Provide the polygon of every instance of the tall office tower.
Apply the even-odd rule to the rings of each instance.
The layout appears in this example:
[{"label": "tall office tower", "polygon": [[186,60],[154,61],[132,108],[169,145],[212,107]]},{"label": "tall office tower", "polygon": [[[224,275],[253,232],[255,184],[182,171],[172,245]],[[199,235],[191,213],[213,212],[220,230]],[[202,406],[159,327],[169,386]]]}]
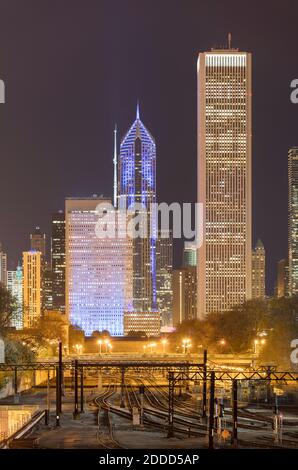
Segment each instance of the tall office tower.
[{"label": "tall office tower", "polygon": [[52,294],[53,310],[57,310],[64,314],[65,310],[65,215],[63,211],[59,211],[58,213],[52,215],[52,221],[51,253],[52,277]]},{"label": "tall office tower", "polygon": [[37,226],[32,234],[30,234],[30,249],[32,250],[41,252],[43,259],[45,259],[46,255],[46,235],[41,232],[40,227]]},{"label": "tall office tower", "polygon": [[43,263],[42,270],[42,309],[43,311],[48,310],[53,310],[53,297],[52,268],[50,263],[46,261]]},{"label": "tall office tower", "polygon": [[289,148],[288,157],[288,179],[289,191],[288,214],[288,239],[289,261],[289,294],[290,296],[298,294],[298,147]]},{"label": "tall office tower", "polygon": [[157,306],[160,313],[161,323],[162,327],[172,327],[172,299],[173,295],[172,282],[173,258],[173,239],[171,230],[159,230],[156,246],[156,278],[157,300]]},{"label": "tall office tower", "polygon": [[286,259],[282,259],[278,261],[277,266],[277,275],[276,292],[276,296],[279,298],[283,297],[287,297],[289,293],[288,290],[288,263]]},{"label": "tall office tower", "polygon": [[32,250],[28,252],[23,252],[23,322],[24,328],[31,328],[35,326],[41,317],[42,303],[42,252]]},{"label": "tall office tower", "polygon": [[[144,237],[135,237],[133,240],[133,305],[134,311],[142,315],[148,312],[157,312],[156,281],[156,239],[157,237],[156,222],[151,211],[151,204],[156,202],[156,146],[153,138],[140,119],[139,107],[137,106],[136,119],[122,140],[120,146],[120,153],[118,165],[118,208],[124,209],[134,206],[134,213],[138,213],[138,219],[147,220],[143,225],[148,235]],[[135,204],[140,204],[137,209]]]},{"label": "tall office tower", "polygon": [[199,54],[197,71],[198,75],[198,202],[203,205],[203,241],[198,251],[198,294],[199,302],[198,315],[202,320],[209,312],[223,312],[229,310],[233,305],[240,304],[251,297],[251,232],[252,228],[251,201],[252,184],[251,175],[251,136],[252,132],[251,115],[251,97],[252,93],[251,80],[251,54],[234,49],[229,45],[227,49],[213,49]]},{"label": "tall office tower", "polygon": [[23,275],[22,266],[18,265],[16,271],[7,271],[7,289],[15,299],[17,306],[15,314],[12,319],[11,326],[19,330],[23,328]]},{"label": "tall office tower", "polygon": [[7,254],[3,251],[1,242],[0,244],[0,283],[2,283],[5,287],[7,283]]},{"label": "tall office tower", "polygon": [[108,330],[112,336],[123,336],[123,320],[124,312],[132,310],[132,241],[126,234],[125,230],[116,224],[115,233],[108,236],[99,236],[97,228],[101,216],[96,209],[100,203],[102,211],[107,210],[107,219],[115,211],[109,210],[110,200],[95,196],[88,198],[67,198],[65,207],[66,225],[65,237],[66,241],[66,313],[71,324],[81,327],[88,337],[95,331]]},{"label": "tall office tower", "polygon": [[252,252],[252,299],[265,299],[265,249],[262,242],[259,238],[255,247]]},{"label": "tall office tower", "polygon": [[193,242],[186,242],[184,243],[183,260],[183,266],[187,267],[188,266],[196,266],[197,264],[197,247],[195,243]]},{"label": "tall office tower", "polygon": [[185,320],[189,320],[197,318],[197,270],[195,266],[189,266],[173,270],[173,320],[174,326],[176,326]]}]

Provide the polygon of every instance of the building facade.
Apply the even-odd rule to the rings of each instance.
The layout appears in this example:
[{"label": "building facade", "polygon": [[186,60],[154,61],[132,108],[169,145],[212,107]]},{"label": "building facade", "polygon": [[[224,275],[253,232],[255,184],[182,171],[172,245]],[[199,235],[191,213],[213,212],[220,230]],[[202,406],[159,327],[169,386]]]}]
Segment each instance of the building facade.
[{"label": "building facade", "polygon": [[251,248],[252,244],[251,233],[252,228],[251,201],[252,182],[251,177],[251,137],[252,133],[251,114],[251,97],[252,93],[251,80],[251,54],[230,47],[226,49],[216,49],[199,54],[197,70],[198,76],[198,201],[203,206],[203,241],[198,250],[198,316],[203,319],[207,313],[227,311],[234,305],[243,303],[247,299],[251,298]]},{"label": "building facade", "polygon": [[252,299],[265,299],[265,249],[263,244],[260,238],[257,242],[255,247],[252,252]]},{"label": "building facade", "polygon": [[51,265],[49,262],[45,261],[42,266],[42,309],[43,311],[48,310],[53,310],[53,293],[52,270]]},{"label": "building facade", "polygon": [[42,253],[38,251],[31,251],[27,252],[23,252],[23,324],[24,328],[33,328],[38,322],[41,316],[42,308]]},{"label": "building facade", "polygon": [[197,271],[195,265],[173,270],[173,323],[175,327],[186,320],[191,320],[197,318]]},{"label": "building facade", "polygon": [[173,260],[173,242],[172,231],[168,230],[159,230],[156,246],[156,279],[157,301],[157,308],[160,314],[161,326],[164,327],[172,327],[172,309],[173,293],[172,282]]},{"label": "building facade", "polygon": [[183,260],[183,266],[187,267],[190,266],[197,266],[197,246],[192,242],[186,242],[184,243]]},{"label": "building facade", "polygon": [[146,312],[142,312],[130,311],[124,313],[124,334],[125,336],[129,335],[133,332],[138,333],[143,332],[149,337],[153,336],[154,337],[159,336],[160,332],[160,315],[158,311]]},{"label": "building facade", "polygon": [[[144,225],[146,236],[142,237],[135,237],[133,240],[133,307],[135,311],[142,312],[156,311],[157,306],[156,283],[156,240],[157,236],[155,224],[152,220],[150,210],[151,204],[156,202],[156,145],[153,138],[140,119],[139,108],[137,108],[136,119],[120,143],[120,153],[118,165],[118,173],[119,177],[118,188],[118,207],[121,209],[127,209],[132,206],[132,214],[138,213],[140,218],[143,217]],[[135,205],[139,205],[138,209]]]},{"label": "building facade", "polygon": [[12,319],[11,326],[19,330],[23,328],[23,273],[22,266],[18,265],[16,271],[7,271],[7,288],[11,295],[15,298],[17,306],[15,314]]},{"label": "building facade", "polygon": [[289,295],[292,296],[298,294],[298,147],[289,148],[288,157],[288,180],[289,190],[288,213],[288,242],[289,258],[288,256],[289,264]]},{"label": "building facade", "polygon": [[277,298],[288,297],[289,293],[288,287],[289,283],[289,277],[288,262],[286,259],[282,259],[278,261],[277,266],[277,275],[276,290],[276,294]]},{"label": "building facade", "polygon": [[93,332],[107,330],[114,336],[121,336],[124,332],[123,320],[124,312],[132,310],[132,240],[123,233],[119,233],[122,229],[117,226],[115,236],[103,237],[98,236],[97,227],[100,217],[96,208],[100,205],[109,214],[111,204],[110,200],[95,196],[88,198],[66,198],[65,214],[66,220],[66,312],[70,322],[84,330],[86,336],[90,336]]},{"label": "building facade", "polygon": [[32,234],[30,234],[30,248],[31,250],[41,252],[43,260],[46,256],[46,236],[43,232],[42,234],[40,227],[37,226]]},{"label": "building facade", "polygon": [[51,253],[52,279],[52,296],[53,310],[58,310],[64,313],[65,311],[65,215],[63,211],[53,214],[52,219]]},{"label": "building facade", "polygon": [[6,286],[7,280],[7,254],[3,251],[1,242],[0,244],[0,283],[1,283],[5,286]]}]

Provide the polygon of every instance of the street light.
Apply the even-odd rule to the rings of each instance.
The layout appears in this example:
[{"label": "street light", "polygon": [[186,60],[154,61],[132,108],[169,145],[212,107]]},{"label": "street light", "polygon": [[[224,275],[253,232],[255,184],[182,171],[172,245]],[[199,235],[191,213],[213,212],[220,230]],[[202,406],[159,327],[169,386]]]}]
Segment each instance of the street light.
[{"label": "street light", "polygon": [[156,343],[151,343],[149,344],[150,350],[151,355],[153,352],[153,348],[156,347]]},{"label": "street light", "polygon": [[104,352],[108,353],[108,349],[109,341],[110,340],[106,339],[104,341],[106,347],[106,351]]},{"label": "street light", "polygon": [[189,338],[185,338],[184,340],[183,338],[182,344],[184,348],[184,354],[186,354],[190,348],[191,346],[191,340]]},{"label": "street light", "polygon": [[100,339],[98,341],[99,349],[99,353],[101,356],[102,352],[102,345],[103,341]]},{"label": "street light", "polygon": [[165,352],[166,346],[168,342],[166,338],[162,339],[161,341],[163,348],[163,354],[165,354]]},{"label": "street light", "polygon": [[78,354],[81,354],[82,349],[82,345],[80,344],[76,344],[75,347],[77,351]]}]

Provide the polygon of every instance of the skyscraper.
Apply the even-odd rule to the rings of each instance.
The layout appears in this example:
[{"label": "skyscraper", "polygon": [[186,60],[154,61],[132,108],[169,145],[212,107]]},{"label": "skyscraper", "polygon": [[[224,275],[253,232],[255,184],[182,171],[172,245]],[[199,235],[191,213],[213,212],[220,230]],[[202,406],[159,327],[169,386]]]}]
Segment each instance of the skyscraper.
[{"label": "skyscraper", "polygon": [[186,320],[196,319],[197,315],[197,271],[195,265],[173,270],[173,324],[176,326]]},{"label": "skyscraper", "polygon": [[41,252],[43,259],[45,259],[46,255],[46,235],[41,232],[40,227],[37,226],[32,234],[30,234],[30,249],[32,250]]},{"label": "skyscraper", "polygon": [[288,156],[288,179],[289,191],[288,214],[288,238],[289,260],[289,294],[290,296],[298,294],[298,147],[293,147],[289,149]]},{"label": "skyscraper", "polygon": [[43,311],[48,310],[53,310],[53,294],[52,275],[52,271],[51,264],[48,262],[44,262],[42,266],[42,307]]},{"label": "skyscraper", "polygon": [[160,313],[162,327],[168,327],[172,326],[172,299],[173,295],[172,282],[173,258],[173,242],[172,231],[168,230],[160,230],[158,235],[156,247],[156,277],[157,299],[157,306]]},{"label": "skyscraper", "polygon": [[5,287],[7,283],[7,254],[3,251],[1,242],[0,244],[0,283],[2,283]]},{"label": "skyscraper", "polygon": [[30,251],[28,252],[23,252],[23,320],[24,328],[31,328],[35,326],[41,317],[42,305],[42,281],[41,277],[42,257],[42,253],[38,251]]},{"label": "skyscraper", "polygon": [[65,311],[65,215],[63,211],[59,211],[58,213],[53,214],[52,219],[51,253],[52,279],[52,296],[53,310],[58,310],[64,313]]},{"label": "skyscraper", "polygon": [[198,202],[203,205],[203,244],[198,250],[198,315],[201,319],[210,312],[223,312],[229,310],[234,304],[240,304],[251,297],[251,193],[252,189],[251,172],[251,93],[251,54],[230,47],[230,43],[227,49],[213,49],[199,54],[197,71],[198,75]]},{"label": "skyscraper", "polygon": [[109,215],[110,200],[95,196],[88,198],[67,198],[65,211],[66,223],[66,312],[71,323],[82,328],[88,337],[95,331],[108,330],[113,336],[122,336],[124,331],[123,322],[124,312],[132,310],[132,240],[121,232],[121,227],[116,226],[115,236],[99,237],[95,230],[100,217],[96,209],[99,204],[106,206],[107,215]]},{"label": "skyscraper", "polygon": [[252,299],[265,299],[265,249],[262,242],[259,238],[255,247],[252,252]]},{"label": "skyscraper", "polygon": [[14,298],[16,302],[17,306],[15,314],[12,319],[11,326],[17,329],[23,329],[23,277],[22,266],[18,265],[16,271],[7,271],[7,288],[8,290]]},{"label": "skyscraper", "polygon": [[197,264],[197,247],[195,243],[193,242],[186,242],[184,243],[183,260],[183,266],[187,267],[188,266],[196,266]]},{"label": "skyscraper", "polygon": [[289,294],[288,289],[288,277],[289,279],[288,263],[286,259],[282,259],[278,261],[277,266],[277,275],[276,292],[276,296],[279,298],[284,297],[288,297]]},{"label": "skyscraper", "polygon": [[156,147],[155,142],[152,136],[146,128],[140,118],[139,107],[137,107],[136,119],[122,140],[120,146],[120,153],[118,165],[119,170],[118,173],[119,178],[118,185],[118,208],[124,209],[136,204],[142,204],[142,208],[138,210],[139,214],[143,213],[147,218],[147,223],[146,227],[148,235],[147,237],[138,237],[133,240],[133,306],[135,311],[142,312],[156,311],[157,304],[156,289],[156,231],[155,222],[152,223],[153,229],[151,231],[150,222],[150,204],[156,202]]}]

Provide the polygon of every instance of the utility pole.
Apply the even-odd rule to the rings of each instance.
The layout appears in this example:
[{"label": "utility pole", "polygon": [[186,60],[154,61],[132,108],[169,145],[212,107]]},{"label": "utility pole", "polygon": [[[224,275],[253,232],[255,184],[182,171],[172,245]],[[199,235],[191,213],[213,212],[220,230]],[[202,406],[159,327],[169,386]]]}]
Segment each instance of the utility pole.
[{"label": "utility pole", "polygon": [[76,419],[79,413],[78,410],[78,361],[77,358],[74,362],[75,373],[74,380],[74,411],[73,415],[74,419]]},{"label": "utility pole", "polygon": [[80,412],[83,413],[84,413],[84,369],[82,365],[81,370],[81,384],[80,382],[81,387],[81,391],[80,402],[81,400],[80,407]]},{"label": "utility pole", "polygon": [[139,389],[140,397],[140,425],[143,429],[144,423],[144,396],[145,386],[143,385],[141,385]]},{"label": "utility pole", "polygon": [[62,343],[60,340],[59,345],[59,414],[61,414],[62,410],[62,393],[63,375],[63,367],[62,348]]},{"label": "utility pole", "polygon": [[209,445],[209,449],[213,449],[214,433],[214,409],[215,389],[215,372],[213,371],[211,372],[210,387],[210,396],[209,417],[209,425],[208,429]]},{"label": "utility pole", "polygon": [[232,382],[232,443],[234,448],[236,448],[238,443],[237,440],[238,437],[237,432],[237,423],[238,415],[237,398],[238,400],[237,393],[237,379],[233,379]]},{"label": "utility pole", "polygon": [[121,401],[120,406],[121,408],[125,408],[124,388],[125,384],[125,369],[123,366],[121,369]]},{"label": "utility pole", "polygon": [[205,421],[206,418],[207,406],[207,357],[208,355],[207,350],[204,350],[203,371],[203,380],[202,399],[202,417]]},{"label": "utility pole", "polygon": [[168,433],[167,437],[169,438],[174,437],[174,421],[173,423],[174,415],[174,373],[173,371],[169,371],[169,379],[168,400],[169,404],[168,413]]},{"label": "utility pole", "polygon": [[60,379],[59,366],[56,366],[56,427],[59,427],[60,425],[60,406],[59,402],[60,396]]}]

